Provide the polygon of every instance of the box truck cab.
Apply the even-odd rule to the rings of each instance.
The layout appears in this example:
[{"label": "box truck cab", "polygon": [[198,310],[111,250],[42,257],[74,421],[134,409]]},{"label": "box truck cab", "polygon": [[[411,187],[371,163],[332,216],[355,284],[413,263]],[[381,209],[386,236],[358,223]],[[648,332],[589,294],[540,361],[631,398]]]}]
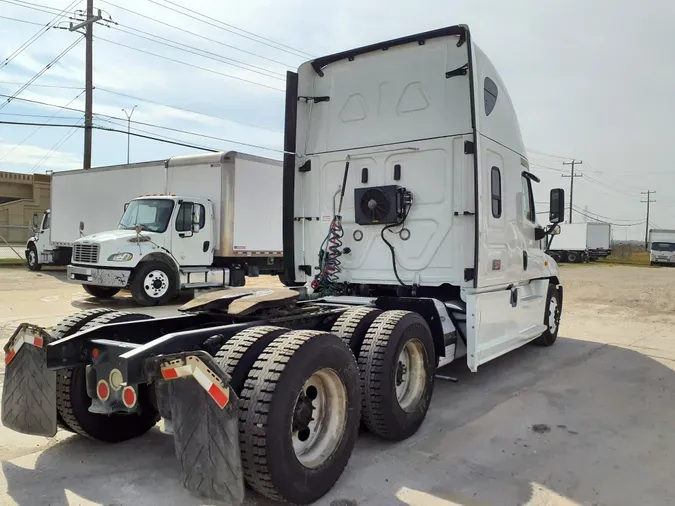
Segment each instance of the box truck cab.
[{"label": "box truck cab", "polygon": [[33,235],[28,239],[25,250],[26,261],[29,269],[35,271],[40,270],[44,264],[51,265],[67,265],[70,259],[72,250],[68,245],[58,246],[52,243],[51,236],[51,210],[47,209],[41,218],[36,212],[33,216],[32,225]]},{"label": "box truck cab", "polygon": [[235,286],[243,285],[243,270],[232,272],[228,268],[213,266],[214,252],[217,241],[212,203],[205,198],[156,195],[134,199],[128,205],[120,221],[118,229],[94,234],[75,241],[72,256],[72,263],[68,268],[68,277],[71,281],[82,282],[85,290],[93,296],[104,298],[112,297],[123,288],[129,287],[135,300],[143,305],[149,305],[167,300],[169,295],[175,294],[178,288],[185,289],[226,286],[233,282]]},{"label": "box truck cab", "polygon": [[649,247],[650,263],[651,265],[662,264],[675,264],[675,230],[653,229],[649,231]]},{"label": "box truck cab", "polygon": [[[229,152],[171,158],[167,161],[162,183],[172,194],[147,194],[131,200],[126,206],[117,228],[83,237],[74,242],[71,263],[68,267],[68,281],[80,283],[89,294],[101,298],[110,298],[127,287],[136,302],[142,305],[164,304],[181,290],[187,290],[244,285],[246,275],[277,274],[282,270],[281,193],[282,170],[280,162],[239,153]],[[177,194],[181,189],[192,194]]]}]

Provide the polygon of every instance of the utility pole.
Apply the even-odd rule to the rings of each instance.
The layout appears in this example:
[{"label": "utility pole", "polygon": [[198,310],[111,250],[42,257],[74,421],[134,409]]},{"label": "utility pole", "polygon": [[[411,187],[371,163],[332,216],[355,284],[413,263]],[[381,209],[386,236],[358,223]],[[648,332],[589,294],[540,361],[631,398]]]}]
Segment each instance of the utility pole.
[{"label": "utility pole", "polygon": [[572,223],[573,219],[573,194],[574,178],[579,177],[583,177],[583,174],[575,174],[575,164],[580,165],[584,162],[580,160],[578,161],[574,159],[570,162],[561,162],[565,165],[571,165],[571,173],[569,176],[565,175],[562,175],[563,179],[568,177],[571,179],[570,188],[570,212],[569,223]]},{"label": "utility pole", "polygon": [[86,18],[76,25],[70,24],[69,31],[73,32],[85,27],[85,41],[86,45],[85,68],[85,118],[83,168],[87,169],[91,168],[92,144],[93,106],[93,24],[103,19],[100,9],[95,17],[94,13],[93,0],[87,0],[87,7],[84,16]]},{"label": "utility pole", "polygon": [[649,227],[650,205],[651,203],[655,203],[657,202],[651,199],[651,195],[657,192],[651,190],[640,193],[647,196],[647,200],[640,201],[647,204],[646,212],[645,235],[645,248],[648,249],[648,241]]},{"label": "utility pole", "polygon": [[127,109],[122,109],[126,116],[128,121],[128,132],[127,153],[127,164],[131,163],[130,162],[130,128],[131,118],[133,114],[133,113],[138,106],[134,105],[129,114],[126,110]]}]

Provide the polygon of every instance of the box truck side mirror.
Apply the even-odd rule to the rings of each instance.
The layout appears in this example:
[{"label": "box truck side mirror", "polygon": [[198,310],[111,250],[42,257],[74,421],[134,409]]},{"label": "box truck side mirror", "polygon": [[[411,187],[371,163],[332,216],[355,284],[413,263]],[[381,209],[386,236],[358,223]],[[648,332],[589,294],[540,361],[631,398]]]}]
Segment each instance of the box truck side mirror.
[{"label": "box truck side mirror", "polygon": [[82,221],[80,221],[79,226],[79,230],[81,234],[84,230],[84,222]]},{"label": "box truck side mirror", "polygon": [[35,213],[33,214],[32,223],[32,227],[34,231],[37,231],[39,226],[39,218],[37,213]]},{"label": "box truck side mirror", "polygon": [[129,205],[129,202],[128,202],[124,204],[124,211],[125,213]]},{"label": "box truck side mirror", "polygon": [[553,224],[561,223],[564,219],[564,214],[565,210],[564,205],[564,190],[560,188],[550,190],[550,201],[549,222]]}]

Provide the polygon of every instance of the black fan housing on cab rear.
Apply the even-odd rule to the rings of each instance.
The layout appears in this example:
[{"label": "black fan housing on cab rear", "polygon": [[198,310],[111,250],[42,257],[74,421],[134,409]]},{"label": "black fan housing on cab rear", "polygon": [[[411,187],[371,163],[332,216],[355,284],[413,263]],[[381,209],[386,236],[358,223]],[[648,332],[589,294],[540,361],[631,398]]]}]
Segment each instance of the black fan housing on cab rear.
[{"label": "black fan housing on cab rear", "polygon": [[355,220],[358,225],[378,225],[395,223],[400,219],[401,205],[401,188],[396,185],[356,188],[354,193],[355,211]]}]

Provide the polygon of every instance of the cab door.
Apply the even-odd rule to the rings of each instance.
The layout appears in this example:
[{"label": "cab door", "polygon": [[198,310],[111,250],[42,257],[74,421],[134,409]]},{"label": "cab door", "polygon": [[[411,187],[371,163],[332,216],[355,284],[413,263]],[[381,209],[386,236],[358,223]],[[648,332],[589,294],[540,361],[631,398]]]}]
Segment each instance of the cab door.
[{"label": "cab door", "polygon": [[214,247],[213,207],[211,201],[198,199],[178,201],[173,221],[171,240],[171,248],[173,256],[181,266],[208,266],[213,263]]}]

